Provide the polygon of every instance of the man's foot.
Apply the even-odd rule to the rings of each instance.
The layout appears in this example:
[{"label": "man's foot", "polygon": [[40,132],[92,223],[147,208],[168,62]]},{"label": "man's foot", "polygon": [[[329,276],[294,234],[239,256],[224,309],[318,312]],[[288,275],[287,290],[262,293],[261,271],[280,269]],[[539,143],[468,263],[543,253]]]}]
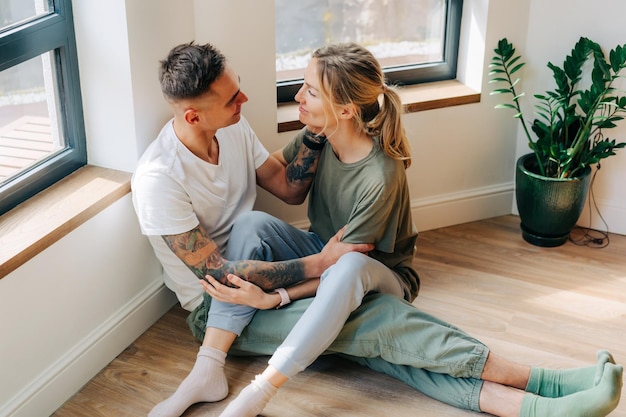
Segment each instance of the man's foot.
[{"label": "man's foot", "polygon": [[183,414],[186,409],[193,404],[200,402],[213,402],[223,400],[228,394],[228,383],[223,368],[225,361],[226,353],[219,350],[208,347],[201,347],[197,356],[196,362],[190,373],[183,381],[173,395],[164,401],[156,405],[149,414],[148,417],[178,417]]}]

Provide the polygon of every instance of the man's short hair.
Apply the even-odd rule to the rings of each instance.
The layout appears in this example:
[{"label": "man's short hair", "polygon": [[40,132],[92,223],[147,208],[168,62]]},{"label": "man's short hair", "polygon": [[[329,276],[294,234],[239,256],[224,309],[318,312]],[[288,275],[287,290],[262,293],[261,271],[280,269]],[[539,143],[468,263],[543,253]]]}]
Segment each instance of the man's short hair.
[{"label": "man's short hair", "polygon": [[223,54],[216,48],[210,44],[200,45],[196,44],[192,42],[174,47],[169,53],[166,59],[160,62],[159,78],[162,91],[166,98],[170,100],[178,100],[195,98],[208,92],[213,82],[225,71],[226,60]]}]

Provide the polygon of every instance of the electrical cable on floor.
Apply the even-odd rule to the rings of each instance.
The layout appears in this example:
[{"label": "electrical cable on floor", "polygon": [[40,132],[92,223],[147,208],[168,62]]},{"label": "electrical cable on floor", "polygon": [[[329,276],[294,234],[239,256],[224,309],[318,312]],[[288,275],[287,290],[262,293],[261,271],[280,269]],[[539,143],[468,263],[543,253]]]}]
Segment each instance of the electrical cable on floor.
[{"label": "electrical cable on floor", "polygon": [[[600,249],[608,246],[610,242],[609,235],[608,225],[607,223],[601,214],[597,205],[593,191],[593,187],[597,173],[601,167],[598,162],[597,168],[592,177],[590,188],[590,198],[588,199],[589,213],[589,220],[588,224],[591,225],[592,217],[592,211],[591,207],[592,203],[594,208],[603,224],[606,231],[599,230],[588,227],[584,227],[576,225],[573,229],[569,236],[569,240],[573,243],[580,246],[586,246]],[[579,237],[573,238],[574,231],[578,231]]]}]

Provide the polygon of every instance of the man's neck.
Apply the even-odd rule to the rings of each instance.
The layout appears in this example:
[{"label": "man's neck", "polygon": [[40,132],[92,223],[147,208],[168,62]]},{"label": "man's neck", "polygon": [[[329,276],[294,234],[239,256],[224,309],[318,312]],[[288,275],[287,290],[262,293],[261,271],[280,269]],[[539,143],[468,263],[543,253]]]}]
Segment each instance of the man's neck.
[{"label": "man's neck", "polygon": [[175,118],[173,124],[174,131],[178,139],[195,155],[199,158],[209,163],[216,164],[219,162],[219,145],[216,138],[216,131],[204,131],[196,129],[183,121],[177,121]]}]

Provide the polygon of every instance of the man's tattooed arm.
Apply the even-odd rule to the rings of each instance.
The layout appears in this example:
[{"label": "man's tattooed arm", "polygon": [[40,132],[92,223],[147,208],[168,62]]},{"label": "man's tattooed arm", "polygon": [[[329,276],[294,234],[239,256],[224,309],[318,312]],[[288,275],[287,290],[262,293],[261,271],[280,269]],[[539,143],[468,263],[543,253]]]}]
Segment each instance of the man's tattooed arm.
[{"label": "man's tattooed arm", "polygon": [[222,257],[216,244],[206,233],[202,227],[198,226],[187,232],[175,235],[167,235],[162,237],[172,251],[182,260],[199,279],[205,279],[205,275],[210,275],[225,285],[231,285],[227,279],[227,274],[234,274],[268,291],[276,288],[287,287],[302,281],[306,278],[305,265],[303,261],[299,259],[279,262],[269,262],[245,260],[241,261],[228,261]]},{"label": "man's tattooed arm", "polygon": [[305,188],[307,191],[315,175],[319,159],[320,150],[311,150],[303,145],[296,158],[286,166],[286,177],[287,183],[292,187]]},{"label": "man's tattooed arm", "polygon": [[275,151],[262,166],[256,170],[258,185],[270,192],[288,204],[301,204],[305,199],[316,173],[321,153],[326,141],[324,136],[317,135],[307,130],[304,137],[305,141],[301,144],[298,152],[294,159],[288,163],[284,158],[281,150]]},{"label": "man's tattooed arm", "polygon": [[316,173],[320,155],[326,143],[326,137],[322,135],[317,135],[306,128],[302,144],[296,156],[286,167],[286,182],[298,200],[304,201]]}]

